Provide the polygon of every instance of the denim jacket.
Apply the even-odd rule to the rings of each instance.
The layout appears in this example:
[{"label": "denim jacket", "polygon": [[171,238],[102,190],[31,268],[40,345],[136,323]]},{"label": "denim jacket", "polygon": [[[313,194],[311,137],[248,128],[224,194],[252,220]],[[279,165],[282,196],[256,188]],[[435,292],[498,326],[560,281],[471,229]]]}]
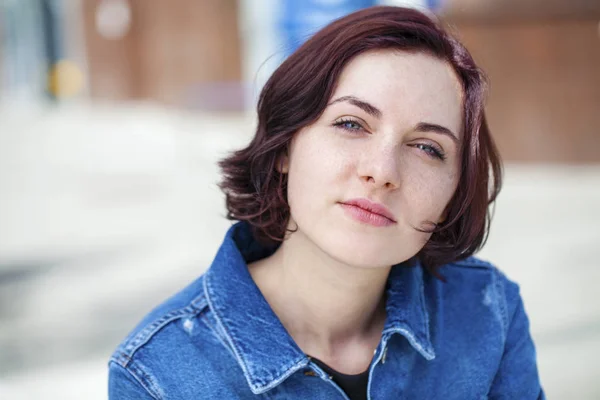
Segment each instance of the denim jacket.
[{"label": "denim jacket", "polygon": [[[137,399],[348,399],[338,385],[299,348],[270,307],[249,274],[247,264],[273,252],[254,241],[247,223],[236,223],[228,232],[210,268],[193,283],[152,311],[119,346],[109,361],[109,399],[114,400]],[[544,399],[537,372],[535,351],[518,287],[489,263],[473,258],[443,266],[440,271],[447,281],[443,282],[425,272],[418,262],[412,266],[397,265],[392,268],[388,280],[386,302],[387,317],[380,341],[369,368],[368,399],[509,399],[513,400]]]}]

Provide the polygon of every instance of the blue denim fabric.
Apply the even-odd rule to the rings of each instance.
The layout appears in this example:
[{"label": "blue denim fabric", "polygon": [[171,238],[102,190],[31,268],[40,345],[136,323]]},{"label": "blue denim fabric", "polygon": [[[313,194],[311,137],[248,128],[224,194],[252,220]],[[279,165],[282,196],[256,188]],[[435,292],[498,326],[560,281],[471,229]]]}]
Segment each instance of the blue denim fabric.
[{"label": "blue denim fabric", "polygon": [[[346,399],[345,394],[296,344],[271,309],[248,273],[247,263],[268,255],[271,250],[260,247],[252,238],[247,223],[237,223],[229,231],[212,264],[205,274],[150,313],[114,352],[109,363],[109,396],[111,400],[148,399]],[[444,266],[441,271],[448,281],[443,283],[424,271],[420,265],[392,267],[387,292],[387,318],[380,342],[370,366],[368,390],[369,399],[544,399],[537,372],[535,351],[518,287],[490,264],[473,257]]]}]

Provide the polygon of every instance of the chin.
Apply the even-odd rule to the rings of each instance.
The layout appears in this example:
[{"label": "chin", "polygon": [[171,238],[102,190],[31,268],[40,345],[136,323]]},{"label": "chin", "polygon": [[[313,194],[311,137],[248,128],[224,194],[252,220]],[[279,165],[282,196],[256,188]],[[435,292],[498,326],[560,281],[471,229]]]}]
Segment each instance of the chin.
[{"label": "chin", "polygon": [[398,244],[390,243],[377,238],[372,235],[350,235],[346,233],[338,235],[334,234],[322,238],[320,247],[333,258],[348,265],[363,268],[373,268],[388,267],[404,261],[410,258],[411,254],[406,255],[398,253]]},{"label": "chin", "polygon": [[300,234],[311,242],[323,252],[335,260],[350,266],[362,268],[385,268],[406,261],[415,255],[420,249],[419,243],[421,238],[413,237],[407,230],[391,231],[384,228],[374,228],[378,229],[384,229],[380,232],[374,232],[372,227],[358,225],[353,222],[349,224],[346,220],[332,220],[324,216],[323,218],[300,219],[300,224],[293,218],[291,226],[298,227],[298,232],[295,234]]}]

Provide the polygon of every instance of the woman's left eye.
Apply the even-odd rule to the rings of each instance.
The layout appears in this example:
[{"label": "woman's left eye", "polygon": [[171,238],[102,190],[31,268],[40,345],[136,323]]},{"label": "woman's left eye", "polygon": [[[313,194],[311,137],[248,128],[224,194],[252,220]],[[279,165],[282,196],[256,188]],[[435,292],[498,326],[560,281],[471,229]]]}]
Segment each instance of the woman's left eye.
[{"label": "woman's left eye", "polygon": [[440,149],[435,146],[427,144],[421,143],[419,143],[412,146],[421,150],[426,153],[429,157],[438,159],[442,161],[446,160],[446,156],[444,152]]}]

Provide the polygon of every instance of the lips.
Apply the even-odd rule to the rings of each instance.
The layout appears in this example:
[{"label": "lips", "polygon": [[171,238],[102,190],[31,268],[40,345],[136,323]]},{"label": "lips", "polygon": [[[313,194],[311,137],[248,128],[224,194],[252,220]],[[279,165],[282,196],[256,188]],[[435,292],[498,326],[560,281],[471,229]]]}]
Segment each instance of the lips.
[{"label": "lips", "polygon": [[355,219],[361,222],[376,226],[387,226],[396,223],[394,216],[391,211],[381,204],[369,200],[364,198],[359,199],[354,199],[346,201],[340,203],[346,212]]}]

